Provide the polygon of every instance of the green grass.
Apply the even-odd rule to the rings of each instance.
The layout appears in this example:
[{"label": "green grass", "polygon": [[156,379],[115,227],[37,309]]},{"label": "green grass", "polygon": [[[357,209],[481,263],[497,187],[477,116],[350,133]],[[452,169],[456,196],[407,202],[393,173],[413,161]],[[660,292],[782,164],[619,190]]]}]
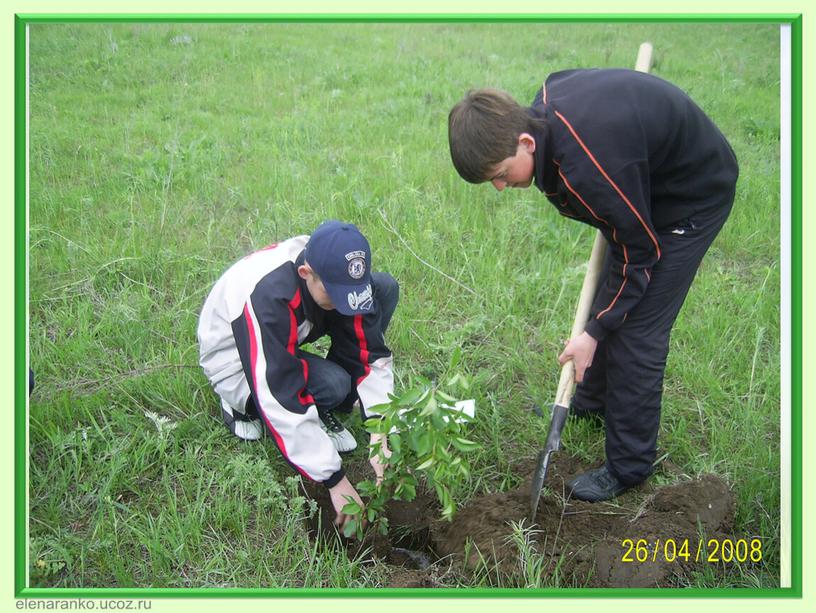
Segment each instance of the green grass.
[{"label": "green grass", "polygon": [[[561,218],[536,190],[499,193],[460,181],[448,159],[447,112],[468,88],[495,85],[528,102],[549,72],[570,67],[633,66],[639,42],[655,44],[654,72],[686,89],[720,126],[736,150],[742,170],[734,213],[705,259],[675,328],[667,371],[659,452],[691,475],[710,471],[728,478],[738,499],[737,530],[763,539],[768,553],[758,575],[701,573],[695,586],[778,586],[779,529],[780,287],[778,29],[773,25],[733,24],[134,24],[32,25],[30,29],[30,346],[38,383],[30,408],[30,578],[33,586],[381,586],[388,570],[336,550],[316,552],[299,520],[311,511],[272,444],[245,445],[225,434],[215,397],[197,363],[196,322],[204,298],[217,277],[240,256],[282,238],[309,232],[326,217],[358,223],[372,244],[375,268],[391,272],[401,282],[402,300],[389,332],[400,390],[416,377],[442,373],[456,346],[465,352],[461,367],[474,378],[479,419],[471,436],[482,443],[471,480],[454,493],[461,504],[478,494],[517,486],[527,475],[513,474],[511,465],[538,452],[548,423],[532,415],[530,406],[550,404],[557,384],[559,339],[567,337],[592,240],[592,229]],[[570,426],[565,433],[566,448],[590,461],[603,458],[603,440],[596,429]],[[531,579],[491,577],[490,585],[524,586]],[[170,419],[161,430],[147,412]]]}]

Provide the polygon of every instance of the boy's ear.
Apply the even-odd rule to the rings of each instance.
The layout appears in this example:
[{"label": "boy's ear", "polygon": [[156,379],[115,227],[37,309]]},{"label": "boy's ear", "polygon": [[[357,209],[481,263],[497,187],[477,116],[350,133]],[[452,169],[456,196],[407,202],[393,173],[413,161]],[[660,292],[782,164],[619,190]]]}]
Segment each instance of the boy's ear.
[{"label": "boy's ear", "polygon": [[297,273],[302,279],[306,280],[309,276],[313,274],[313,270],[311,268],[308,264],[303,264],[297,267]]},{"label": "boy's ear", "polygon": [[523,132],[518,136],[518,141],[519,145],[524,147],[529,153],[533,153],[536,147],[536,143],[534,138],[530,133]]}]

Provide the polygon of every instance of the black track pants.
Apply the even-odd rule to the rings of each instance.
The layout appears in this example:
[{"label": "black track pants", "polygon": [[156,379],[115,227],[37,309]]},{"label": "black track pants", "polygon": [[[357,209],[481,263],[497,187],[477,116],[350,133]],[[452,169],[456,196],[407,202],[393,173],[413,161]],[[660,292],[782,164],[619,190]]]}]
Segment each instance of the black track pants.
[{"label": "black track pants", "polygon": [[619,480],[628,485],[640,483],[650,475],[655,458],[660,416],[664,373],[671,330],[704,255],[726,220],[733,204],[733,195],[721,206],[692,216],[658,232],[662,256],[653,269],[650,283],[641,301],[629,313],[624,323],[598,345],[592,366],[585,374],[584,382],[577,387],[572,406],[579,409],[603,410],[605,417],[607,467]]}]

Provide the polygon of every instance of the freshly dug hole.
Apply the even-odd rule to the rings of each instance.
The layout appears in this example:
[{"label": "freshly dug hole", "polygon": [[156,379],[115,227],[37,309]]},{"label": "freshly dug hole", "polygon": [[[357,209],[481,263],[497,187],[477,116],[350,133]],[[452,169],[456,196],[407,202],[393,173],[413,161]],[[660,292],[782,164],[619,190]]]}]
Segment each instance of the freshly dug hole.
[{"label": "freshly dug hole", "polygon": [[[386,506],[386,516],[388,520],[388,533],[382,536],[369,528],[362,541],[345,538],[334,526],[335,514],[327,488],[313,483],[304,483],[307,494],[318,503],[318,513],[308,521],[308,530],[311,538],[325,541],[339,539],[352,557],[367,549],[371,549],[371,555],[392,567],[390,587],[437,587],[430,568],[438,558],[431,539],[431,522],[440,515],[440,508],[435,498],[428,493],[418,490],[415,499],[411,501],[392,500]],[[346,471],[352,484],[371,477],[369,465],[351,462],[346,465]]]},{"label": "freshly dug hole", "polygon": [[[589,468],[573,457],[561,454],[552,463],[538,509],[534,530],[528,535],[535,555],[541,558],[542,585],[601,587],[667,587],[707,562],[694,559],[699,538],[725,538],[733,534],[735,499],[724,480],[712,475],[657,488],[647,483],[611,501],[596,504],[566,499],[566,481]],[[511,521],[528,523],[529,480],[517,489],[475,497],[459,510],[451,523],[439,520],[440,510],[436,498],[420,489],[414,502],[392,501],[386,509],[390,529],[385,537],[369,530],[361,543],[338,535],[333,525],[334,513],[326,488],[308,483],[305,489],[318,502],[320,513],[309,521],[309,531],[313,538],[339,538],[353,556],[370,547],[372,555],[392,567],[391,587],[441,587],[434,563],[445,557],[446,568],[452,561],[461,576],[467,576],[482,563],[508,577],[508,584],[517,584],[524,575],[518,547],[511,539]],[[625,539],[644,539],[650,545],[648,562],[624,562]],[[691,559],[667,561],[661,548],[655,555],[654,542],[664,543],[673,538],[678,550],[687,540]],[[368,477],[367,464],[358,466],[346,466],[352,483]],[[533,458],[515,469],[518,474],[532,477]]]}]

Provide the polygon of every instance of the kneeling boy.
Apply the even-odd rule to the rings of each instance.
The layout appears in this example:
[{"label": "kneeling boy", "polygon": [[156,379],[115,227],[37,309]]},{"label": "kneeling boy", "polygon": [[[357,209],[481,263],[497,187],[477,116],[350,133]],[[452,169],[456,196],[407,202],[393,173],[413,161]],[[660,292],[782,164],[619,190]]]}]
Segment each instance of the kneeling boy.
[{"label": "kneeling boy", "polygon": [[[364,420],[375,415],[369,408],[388,401],[388,394],[393,392],[392,356],[383,337],[396,307],[399,293],[397,282],[387,273],[372,273],[369,243],[354,225],[327,220],[310,236],[297,236],[250,254],[231,266],[217,282],[204,303],[198,327],[201,365],[221,400],[223,418],[230,431],[243,440],[257,440],[265,433],[271,436],[286,461],[302,475],[328,487],[339,526],[351,519],[340,512],[349,497],[363,504],[344,472],[339,454],[356,448],[355,438],[338,422],[333,412],[349,412],[358,399]],[[325,335],[331,337],[331,346],[325,359],[298,348]],[[381,479],[383,467],[375,458],[370,461],[377,477]],[[381,440],[380,435],[371,435],[371,445]]]}]

